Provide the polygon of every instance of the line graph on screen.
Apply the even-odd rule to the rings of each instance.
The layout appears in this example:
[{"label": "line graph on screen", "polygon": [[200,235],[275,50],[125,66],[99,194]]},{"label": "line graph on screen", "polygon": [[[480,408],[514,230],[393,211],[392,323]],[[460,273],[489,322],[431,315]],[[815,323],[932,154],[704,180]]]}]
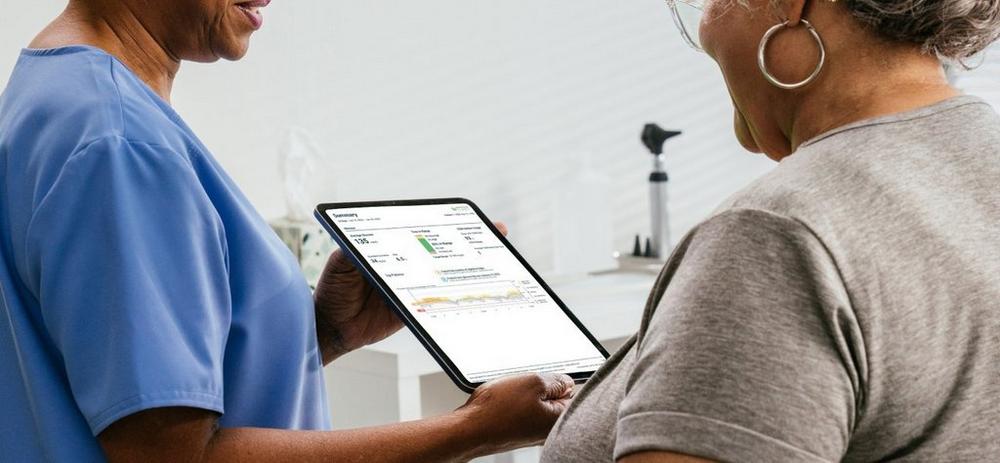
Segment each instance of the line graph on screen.
[{"label": "line graph on screen", "polygon": [[502,305],[523,303],[529,300],[523,291],[512,281],[500,281],[496,282],[414,288],[408,290],[414,307],[418,312],[436,312],[474,309]]}]

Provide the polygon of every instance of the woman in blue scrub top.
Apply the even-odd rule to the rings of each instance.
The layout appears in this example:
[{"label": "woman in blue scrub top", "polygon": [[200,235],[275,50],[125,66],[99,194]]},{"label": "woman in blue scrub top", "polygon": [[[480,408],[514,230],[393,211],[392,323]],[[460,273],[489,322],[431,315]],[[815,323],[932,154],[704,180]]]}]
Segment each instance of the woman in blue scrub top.
[{"label": "woman in blue scrub top", "polygon": [[269,0],[71,0],[67,8],[23,50],[0,102],[0,369],[0,398],[5,412],[0,420],[0,461],[457,461],[540,442],[572,396],[572,381],[566,376],[524,375],[484,385],[459,411],[438,418],[362,430],[330,431],[321,367],[345,353],[384,338],[400,328],[399,321],[340,253],[332,256],[315,294],[310,292],[294,259],[195,135],[169,105],[172,82],[183,60],[206,62],[244,57],[251,34],[262,26],[261,10]]}]

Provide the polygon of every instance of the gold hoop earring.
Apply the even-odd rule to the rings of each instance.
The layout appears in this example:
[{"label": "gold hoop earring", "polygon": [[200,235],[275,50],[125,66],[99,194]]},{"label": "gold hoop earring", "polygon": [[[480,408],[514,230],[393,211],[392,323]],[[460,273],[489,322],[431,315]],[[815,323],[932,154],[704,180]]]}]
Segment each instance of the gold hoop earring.
[{"label": "gold hoop earring", "polygon": [[782,82],[772,75],[767,68],[765,53],[768,44],[773,35],[783,28],[788,26],[788,21],[776,25],[770,28],[764,35],[760,43],[758,50],[758,65],[765,78],[773,85],[782,89],[791,90],[801,88],[813,82],[820,73],[825,64],[826,52],[822,39],[811,23],[804,19],[799,20],[808,30],[818,44],[820,52],[819,62],[814,70],[805,80],[795,83],[790,84]]}]

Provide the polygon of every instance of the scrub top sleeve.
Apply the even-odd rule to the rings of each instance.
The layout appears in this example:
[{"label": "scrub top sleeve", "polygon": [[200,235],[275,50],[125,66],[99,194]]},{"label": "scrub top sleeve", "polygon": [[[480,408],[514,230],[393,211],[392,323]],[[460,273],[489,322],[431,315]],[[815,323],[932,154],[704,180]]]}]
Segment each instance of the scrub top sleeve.
[{"label": "scrub top sleeve", "polygon": [[119,419],[142,410],[172,406],[193,407],[223,413],[223,357],[232,318],[226,242],[222,223],[187,157],[160,147],[112,137],[94,142],[72,156],[31,217],[26,240],[27,284],[38,300],[42,321],[63,363],[73,397],[95,436]]}]

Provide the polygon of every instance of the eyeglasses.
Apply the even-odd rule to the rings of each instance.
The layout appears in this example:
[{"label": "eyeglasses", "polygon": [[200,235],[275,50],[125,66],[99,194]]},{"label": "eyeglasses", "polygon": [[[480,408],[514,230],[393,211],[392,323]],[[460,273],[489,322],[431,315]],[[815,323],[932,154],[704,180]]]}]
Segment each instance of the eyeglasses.
[{"label": "eyeglasses", "polygon": [[699,30],[704,8],[705,0],[665,0],[671,9],[674,21],[686,43],[697,51],[704,52],[700,41]]}]

